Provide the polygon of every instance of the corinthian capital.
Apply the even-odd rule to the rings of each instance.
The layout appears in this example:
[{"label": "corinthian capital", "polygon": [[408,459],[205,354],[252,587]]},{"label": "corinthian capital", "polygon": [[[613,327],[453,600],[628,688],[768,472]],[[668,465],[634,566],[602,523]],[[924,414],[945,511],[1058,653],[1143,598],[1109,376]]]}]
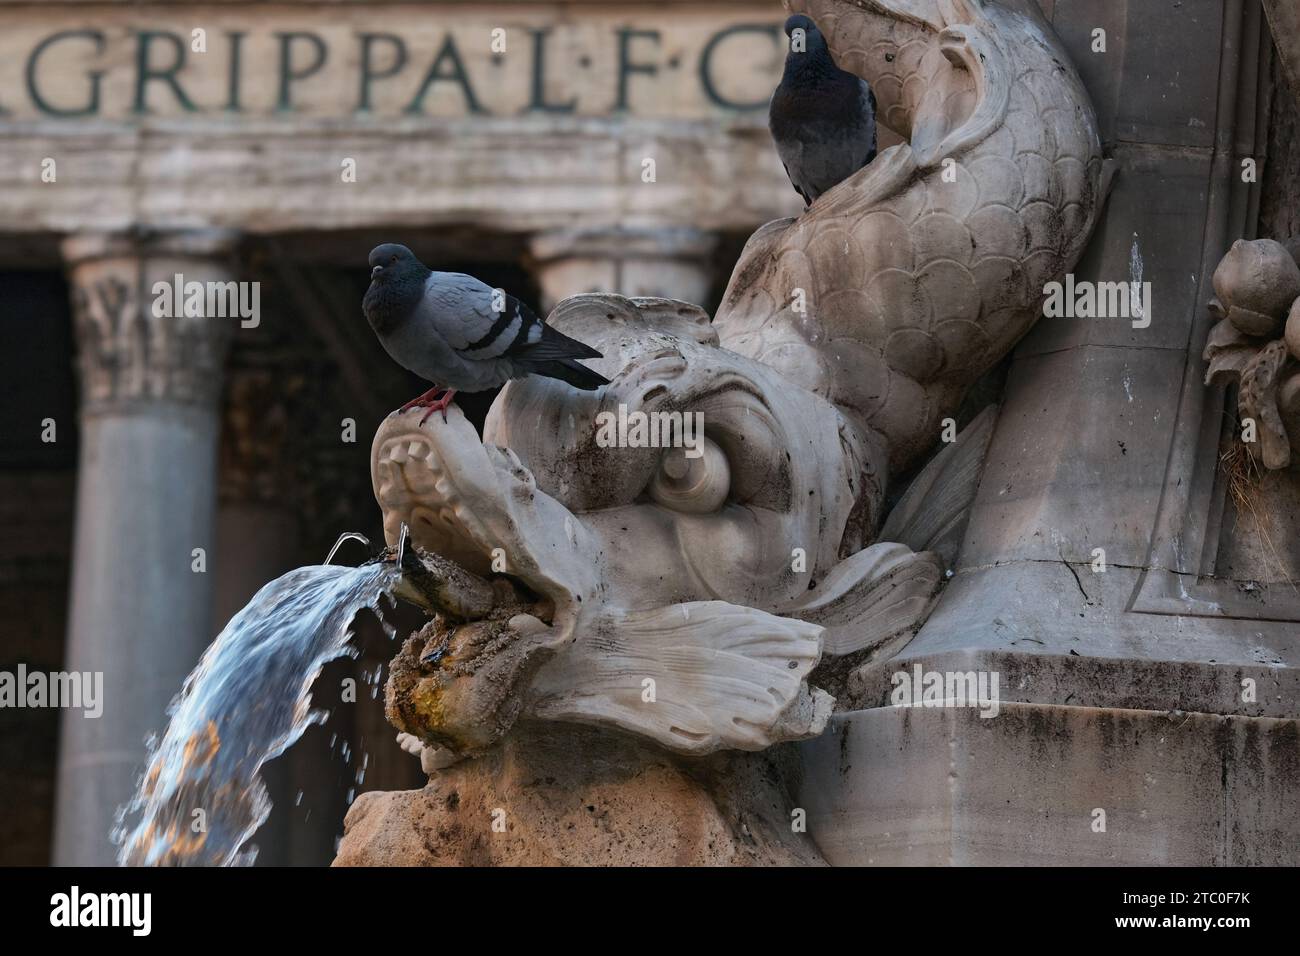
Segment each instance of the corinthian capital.
[{"label": "corinthian capital", "polygon": [[232,257],[236,236],[226,231],[212,230],[145,235],[123,234],[81,234],[65,239],[63,252],[70,280],[82,391],[82,410],[91,413],[159,402],[186,405],[211,405],[220,394],[221,371],[232,328],[240,320],[208,309],[185,309],[182,294],[166,295],[155,290],[189,283],[224,284],[233,281]]}]

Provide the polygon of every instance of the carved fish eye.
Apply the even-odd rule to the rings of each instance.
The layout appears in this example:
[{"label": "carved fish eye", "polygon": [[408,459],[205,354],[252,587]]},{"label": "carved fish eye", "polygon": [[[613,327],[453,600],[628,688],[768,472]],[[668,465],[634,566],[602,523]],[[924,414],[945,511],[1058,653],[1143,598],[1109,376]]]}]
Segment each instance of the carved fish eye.
[{"label": "carved fish eye", "polygon": [[693,458],[687,456],[688,448],[670,448],[664,452],[657,470],[648,487],[648,494],[652,500],[675,511],[696,514],[711,513],[718,510],[727,500],[731,482],[730,467],[725,454],[719,445],[706,436],[701,436],[700,455]]}]

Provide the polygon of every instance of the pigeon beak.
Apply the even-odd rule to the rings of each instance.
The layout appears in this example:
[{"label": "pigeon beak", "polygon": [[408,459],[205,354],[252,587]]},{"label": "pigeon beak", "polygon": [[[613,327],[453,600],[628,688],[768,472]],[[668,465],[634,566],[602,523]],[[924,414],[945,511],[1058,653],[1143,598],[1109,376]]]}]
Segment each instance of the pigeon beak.
[{"label": "pigeon beak", "polygon": [[378,276],[382,271],[383,267],[381,265],[377,265],[372,268],[371,275],[372,279]]}]

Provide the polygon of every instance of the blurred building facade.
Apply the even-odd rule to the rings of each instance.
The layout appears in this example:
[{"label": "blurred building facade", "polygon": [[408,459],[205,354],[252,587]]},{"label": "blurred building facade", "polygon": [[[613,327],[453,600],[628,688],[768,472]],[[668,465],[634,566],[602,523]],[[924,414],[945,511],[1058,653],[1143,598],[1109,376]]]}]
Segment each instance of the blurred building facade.
[{"label": "blurred building facade", "polygon": [[[7,710],[0,761],[0,863],[111,863],[113,811],[127,799],[166,706],[219,628],[262,584],[296,565],[319,562],[342,530],[380,535],[368,477],[369,438],[383,414],[424,388],[385,357],[360,314],[368,248],[381,241],[403,241],[434,268],[471,272],[545,310],[570,293],[599,290],[716,304],[742,242],[758,225],[800,209],[766,133],[765,108],[785,52],[780,5],[753,0],[703,2],[320,3],[0,3],[0,295],[10,389],[0,433],[0,604],[9,623],[0,668],[104,672],[104,715]],[[326,861],[351,789],[418,785],[414,760],[395,751],[378,702],[364,694],[360,707],[332,709],[331,725],[269,771],[278,811],[261,842],[264,862]],[[157,284],[212,283],[257,295],[255,315],[169,316]],[[370,675],[392,650],[380,642],[349,668]],[[491,396],[469,397],[465,406],[481,415]]]}]

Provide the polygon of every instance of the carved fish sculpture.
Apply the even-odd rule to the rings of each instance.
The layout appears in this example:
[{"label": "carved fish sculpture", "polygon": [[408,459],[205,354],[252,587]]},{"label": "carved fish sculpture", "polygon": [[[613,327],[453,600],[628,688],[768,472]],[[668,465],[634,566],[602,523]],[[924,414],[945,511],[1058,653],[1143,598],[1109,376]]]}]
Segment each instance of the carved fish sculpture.
[{"label": "carved fish sculpture", "polygon": [[[371,473],[390,545],[407,524],[413,542],[479,575],[506,574],[525,604],[434,627],[426,648],[411,642],[395,664],[388,695],[390,716],[401,730],[458,755],[482,751],[520,719],[574,721],[618,728],[687,754],[730,748],[753,750],[821,732],[832,701],[809,681],[823,654],[891,653],[922,622],[957,545],[993,424],[990,411],[929,463],[881,526],[886,481],[937,444],[940,418],[953,413],[967,388],[1006,353],[1036,320],[1045,285],[1073,268],[1100,213],[1105,172],[1092,105],[1062,49],[1030,0],[792,0],[791,7],[817,20],[840,66],[867,78],[878,95],[880,122],[905,140],[818,198],[799,218],[769,223],[750,238],[715,321],[687,303],[591,294],[564,300],[549,321],[603,353],[591,365],[612,381],[586,394],[543,380],[512,381],[495,400],[481,441],[460,414],[421,426],[409,415],[387,419],[374,440]],[[698,459],[671,459],[661,448],[600,446],[597,416],[628,412],[702,413],[706,446]]]},{"label": "carved fish sculpture", "polygon": [[1095,224],[1104,198],[1102,155],[1093,106],[1065,52],[1030,0],[857,0],[790,0],[790,10],[808,14],[819,24],[840,67],[866,78],[877,95],[879,123],[908,141],[882,151],[874,162],[820,198],[799,218],[768,223],[749,240],[715,320],[723,346],[772,365],[782,374],[827,398],[888,442],[891,471],[903,470],[936,441],[940,418],[952,414],[968,387],[1008,352],[1039,316],[1044,285],[1073,268]]}]

